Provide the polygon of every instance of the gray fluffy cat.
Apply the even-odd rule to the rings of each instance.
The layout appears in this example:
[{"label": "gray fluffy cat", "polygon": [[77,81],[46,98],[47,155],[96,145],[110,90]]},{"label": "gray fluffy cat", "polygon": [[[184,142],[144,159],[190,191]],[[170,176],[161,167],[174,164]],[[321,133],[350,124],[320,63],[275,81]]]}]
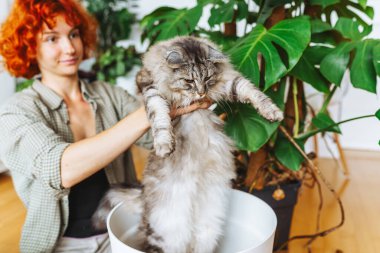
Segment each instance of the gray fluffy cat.
[{"label": "gray fluffy cat", "polygon": [[207,40],[193,37],[179,37],[153,45],[143,57],[143,67],[135,79],[143,96],[154,139],[154,148],[144,172],[142,198],[143,214],[141,231],[145,236],[144,251],[149,252],[182,253],[213,253],[222,234],[231,180],[235,177],[234,157],[232,153],[234,146],[232,142],[223,132],[223,122],[212,111],[201,109],[181,116],[172,122],[169,112],[171,107],[183,107],[207,97],[214,101],[224,100],[251,103],[263,117],[270,121],[279,121],[283,119],[283,112],[263,93],[234,69],[225,55],[220,52],[215,45]]}]

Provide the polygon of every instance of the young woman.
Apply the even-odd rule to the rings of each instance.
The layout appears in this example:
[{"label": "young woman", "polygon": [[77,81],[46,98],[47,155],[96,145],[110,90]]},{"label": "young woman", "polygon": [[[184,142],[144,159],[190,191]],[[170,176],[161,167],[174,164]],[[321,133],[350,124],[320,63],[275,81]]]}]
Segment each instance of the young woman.
[{"label": "young woman", "polygon": [[[139,105],[136,99],[120,88],[114,87],[101,82],[88,83],[78,78],[78,67],[82,60],[88,58],[95,47],[96,37],[96,23],[76,0],[16,0],[9,16],[1,28],[0,39],[0,53],[3,58],[5,68],[16,77],[22,76],[27,78],[36,77],[33,86],[12,97],[0,110],[0,158],[10,170],[16,190],[27,209],[27,213],[20,244],[20,252],[105,252],[110,250],[106,231],[97,231],[91,225],[90,219],[104,193],[111,184],[137,182],[129,148],[135,142],[149,148],[151,144],[150,136],[147,132],[150,126],[143,106]],[[179,115],[200,108],[207,108],[207,104],[193,104],[189,108],[174,109],[172,114]]]}]

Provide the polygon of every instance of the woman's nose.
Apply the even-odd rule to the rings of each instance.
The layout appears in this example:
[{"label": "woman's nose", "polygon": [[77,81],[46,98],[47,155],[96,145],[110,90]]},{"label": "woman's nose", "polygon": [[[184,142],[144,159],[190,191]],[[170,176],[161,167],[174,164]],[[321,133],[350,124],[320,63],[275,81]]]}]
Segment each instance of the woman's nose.
[{"label": "woman's nose", "polygon": [[69,39],[65,39],[62,46],[63,48],[63,52],[67,54],[74,54],[75,52],[75,47],[73,45],[72,41]]}]

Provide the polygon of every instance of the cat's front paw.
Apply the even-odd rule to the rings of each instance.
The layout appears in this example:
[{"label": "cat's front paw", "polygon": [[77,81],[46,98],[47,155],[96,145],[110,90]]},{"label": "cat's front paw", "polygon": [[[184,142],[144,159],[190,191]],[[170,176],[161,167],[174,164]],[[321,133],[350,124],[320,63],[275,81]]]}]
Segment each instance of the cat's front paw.
[{"label": "cat's front paw", "polygon": [[162,137],[158,136],[155,140],[154,142],[155,154],[158,156],[163,158],[168,156],[173,152],[175,147],[175,143],[174,138],[170,138],[161,136]]},{"label": "cat's front paw", "polygon": [[266,109],[268,110],[261,111],[261,115],[266,119],[271,122],[279,122],[283,120],[284,118],[284,113],[275,105],[271,105],[271,106]]}]

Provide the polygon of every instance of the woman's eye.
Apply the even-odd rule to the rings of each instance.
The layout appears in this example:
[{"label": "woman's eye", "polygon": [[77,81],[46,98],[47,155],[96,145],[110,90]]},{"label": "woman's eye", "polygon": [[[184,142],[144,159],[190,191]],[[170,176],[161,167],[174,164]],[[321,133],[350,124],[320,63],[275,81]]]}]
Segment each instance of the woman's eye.
[{"label": "woman's eye", "polygon": [[56,41],[56,37],[54,36],[50,36],[45,39],[48,43],[49,42],[52,43]]},{"label": "woman's eye", "polygon": [[79,32],[75,32],[71,34],[70,33],[70,38],[75,38],[79,37]]}]

